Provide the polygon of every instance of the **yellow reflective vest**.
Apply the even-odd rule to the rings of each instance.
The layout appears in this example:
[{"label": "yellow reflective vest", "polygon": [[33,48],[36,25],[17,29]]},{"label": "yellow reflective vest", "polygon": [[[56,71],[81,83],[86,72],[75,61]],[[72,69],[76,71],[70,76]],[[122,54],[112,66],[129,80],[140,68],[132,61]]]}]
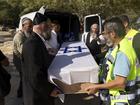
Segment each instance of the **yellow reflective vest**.
[{"label": "yellow reflective vest", "polygon": [[[124,102],[129,104],[127,105],[131,105],[129,103],[130,100],[135,100],[135,96],[136,96],[135,92],[136,80],[137,75],[136,60],[137,58],[134,50],[130,44],[128,40],[129,39],[123,38],[125,39],[122,39],[118,46],[115,47],[111,53],[112,63],[109,61],[107,61],[107,62],[109,69],[107,76],[106,81],[107,82],[111,81],[115,79],[113,76],[113,71],[115,63],[115,61],[118,51],[121,51],[122,52],[127,56],[130,63],[130,72],[127,78],[126,88],[124,90],[114,89],[110,89],[109,92],[111,101],[111,105],[115,105],[115,103],[120,102]],[[121,94],[120,92],[121,90]],[[122,63],[123,65],[123,62]]]},{"label": "yellow reflective vest", "polygon": [[[136,97],[139,103],[140,103],[140,61],[137,61],[137,65],[136,63],[137,67],[137,78],[136,79],[137,91],[136,94],[137,92],[137,97]],[[129,42],[131,45],[132,46],[133,41],[133,37],[138,33],[140,33],[139,31],[132,29],[130,29],[125,37],[129,40]]]}]

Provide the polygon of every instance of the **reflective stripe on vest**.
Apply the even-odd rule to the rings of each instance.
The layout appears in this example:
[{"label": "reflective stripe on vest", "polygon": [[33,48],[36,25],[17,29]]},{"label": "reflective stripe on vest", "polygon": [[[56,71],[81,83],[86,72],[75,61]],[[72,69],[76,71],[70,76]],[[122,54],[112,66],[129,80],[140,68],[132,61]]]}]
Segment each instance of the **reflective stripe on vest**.
[{"label": "reflective stripe on vest", "polygon": [[112,101],[113,100],[131,100],[135,99],[135,94],[129,94],[125,95],[113,96],[110,97]]},{"label": "reflective stripe on vest", "polygon": [[140,89],[137,89],[136,94],[139,95],[140,95]]},{"label": "reflective stripe on vest", "polygon": [[140,89],[137,89],[136,94],[136,102],[139,103],[135,105],[140,105]]},{"label": "reflective stripe on vest", "polygon": [[126,88],[125,86],[126,93],[133,93],[136,89],[136,81],[134,80],[132,81],[127,81]]},{"label": "reflective stripe on vest", "polygon": [[135,80],[131,81],[127,81],[126,87],[127,86],[135,86],[136,82]]},{"label": "reflective stripe on vest", "polygon": [[140,77],[138,75],[136,78],[136,82],[140,84]]},{"label": "reflective stripe on vest", "polygon": [[140,68],[140,64],[138,58],[137,60],[136,67],[139,68]]},{"label": "reflective stripe on vest", "polygon": [[108,98],[109,97],[104,97],[101,93],[100,95],[100,99],[103,101],[109,101]]}]

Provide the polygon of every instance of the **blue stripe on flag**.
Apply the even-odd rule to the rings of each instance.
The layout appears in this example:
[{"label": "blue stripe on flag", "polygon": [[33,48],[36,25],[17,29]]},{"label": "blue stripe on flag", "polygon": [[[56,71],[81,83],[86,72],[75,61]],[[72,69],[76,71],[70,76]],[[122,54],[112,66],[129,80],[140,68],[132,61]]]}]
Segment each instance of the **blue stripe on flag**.
[{"label": "blue stripe on flag", "polygon": [[81,46],[78,46],[78,51],[81,52],[82,52]]},{"label": "blue stripe on flag", "polygon": [[68,53],[67,52],[68,47],[65,47],[64,53]]}]

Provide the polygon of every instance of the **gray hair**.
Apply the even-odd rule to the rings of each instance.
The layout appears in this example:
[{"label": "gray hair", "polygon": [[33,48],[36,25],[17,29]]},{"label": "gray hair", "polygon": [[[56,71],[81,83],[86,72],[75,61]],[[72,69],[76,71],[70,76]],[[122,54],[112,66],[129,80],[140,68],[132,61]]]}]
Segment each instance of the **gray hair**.
[{"label": "gray hair", "polygon": [[121,20],[119,19],[121,18],[115,17],[112,18],[108,20],[104,23],[104,28],[105,28],[110,32],[114,31],[119,37],[123,37],[127,34],[125,32],[125,28]]}]

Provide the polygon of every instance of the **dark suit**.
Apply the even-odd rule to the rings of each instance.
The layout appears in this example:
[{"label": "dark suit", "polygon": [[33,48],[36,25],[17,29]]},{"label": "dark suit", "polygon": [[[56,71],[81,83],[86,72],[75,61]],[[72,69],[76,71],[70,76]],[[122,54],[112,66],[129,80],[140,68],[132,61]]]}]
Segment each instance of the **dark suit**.
[{"label": "dark suit", "polygon": [[98,64],[99,64],[100,60],[97,56],[97,55],[101,53],[101,46],[97,43],[97,39],[93,39],[90,43],[90,33],[88,33],[86,41],[86,44],[90,51],[92,55],[95,59]]},{"label": "dark suit", "polygon": [[49,55],[44,43],[43,42],[39,36],[35,33],[33,33],[33,35],[27,39],[23,46],[22,64],[23,70],[22,68],[23,78],[23,85],[24,105],[52,105],[54,104],[54,100],[51,96],[50,98],[50,94],[54,88],[54,86],[48,82],[48,78],[47,73],[48,68],[52,61],[53,57],[54,56]]}]

